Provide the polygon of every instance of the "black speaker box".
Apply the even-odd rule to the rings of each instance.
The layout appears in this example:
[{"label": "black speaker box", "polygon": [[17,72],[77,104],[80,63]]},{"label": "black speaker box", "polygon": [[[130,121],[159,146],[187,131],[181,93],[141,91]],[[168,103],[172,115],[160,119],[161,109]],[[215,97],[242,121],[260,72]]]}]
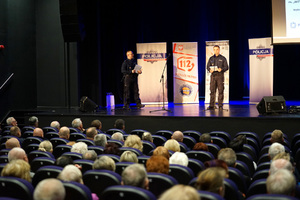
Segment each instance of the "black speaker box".
[{"label": "black speaker box", "polygon": [[264,96],[256,107],[259,113],[262,114],[279,113],[283,113],[287,112],[286,103],[286,102],[283,96]]},{"label": "black speaker box", "polygon": [[98,106],[98,105],[86,96],[83,96],[80,100],[80,111],[85,112],[91,112],[96,110]]}]

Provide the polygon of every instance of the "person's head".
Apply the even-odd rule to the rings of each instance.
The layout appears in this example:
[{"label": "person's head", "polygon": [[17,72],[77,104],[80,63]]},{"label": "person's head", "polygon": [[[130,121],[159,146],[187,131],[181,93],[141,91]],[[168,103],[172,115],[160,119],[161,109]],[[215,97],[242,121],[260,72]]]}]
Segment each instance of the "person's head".
[{"label": "person's head", "polygon": [[17,122],[15,118],[13,117],[8,117],[6,121],[6,124],[9,126],[17,126]]},{"label": "person's head", "polygon": [[138,159],[136,154],[134,152],[130,151],[124,151],[121,156],[120,158],[120,162],[131,162],[138,163]]},{"label": "person's head", "polygon": [[143,151],[143,144],[139,136],[135,135],[129,135],[126,139],[124,145],[124,147],[128,147],[135,148],[141,151]]},{"label": "person's head", "polygon": [[118,145],[114,143],[107,143],[106,145],[103,153],[106,154],[122,155],[121,154],[121,152]]},{"label": "person's head", "polygon": [[236,152],[242,152],[243,150],[243,145],[247,143],[246,136],[247,135],[240,135],[238,136],[232,140],[229,144],[229,147],[233,149]]},{"label": "person's head", "polygon": [[290,161],[285,159],[276,159],[278,160],[274,160],[271,162],[270,169],[269,173],[270,175],[275,173],[279,170],[281,169],[285,169],[291,172],[292,174],[294,170],[294,169]]},{"label": "person's head", "polygon": [[115,132],[111,137],[111,139],[116,140],[118,140],[124,142],[124,138],[122,133],[118,132]]},{"label": "person's head", "polygon": [[97,158],[97,153],[93,150],[89,150],[85,153],[84,153],[82,157],[83,159],[95,161]]},{"label": "person's head", "polygon": [[63,181],[72,181],[77,182],[83,184],[82,175],[81,171],[74,165],[70,164],[66,166],[65,166],[57,178]]},{"label": "person's head", "polygon": [[8,161],[10,162],[14,160],[19,160],[17,159],[23,160],[27,162],[28,162],[28,158],[26,153],[23,149],[19,147],[14,147],[16,148],[11,149],[8,154]]},{"label": "person's head", "polygon": [[82,155],[88,151],[88,147],[86,143],[82,142],[78,142],[74,144],[71,149],[71,152],[74,152],[82,154]]},{"label": "person's head", "polygon": [[176,152],[180,152],[180,144],[174,139],[170,139],[166,141],[164,145],[164,147],[168,149],[169,150]]},{"label": "person's head", "polygon": [[272,160],[276,155],[280,153],[285,152],[285,149],[283,145],[279,143],[273,143],[269,148],[268,152],[269,154],[270,160]]},{"label": "person's head", "polygon": [[201,135],[199,139],[200,142],[207,143],[212,143],[212,141],[211,137],[209,133],[205,133]]},{"label": "person's head", "polygon": [[102,126],[102,124],[100,120],[93,120],[91,123],[91,127],[95,127],[96,129],[101,130]]},{"label": "person's head", "polygon": [[134,164],[127,166],[122,173],[122,180],[121,184],[124,185],[126,185],[138,187],[146,189],[148,189],[148,187],[149,181],[147,177],[147,173],[144,166],[140,164]]},{"label": "person's head", "polygon": [[98,133],[95,127],[91,127],[87,129],[86,132],[86,138],[92,140],[94,140],[94,138],[97,134]]},{"label": "person's head", "polygon": [[196,150],[209,151],[208,147],[205,143],[201,142],[199,142],[195,144],[193,148],[193,150]]},{"label": "person's head", "polygon": [[283,132],[281,130],[275,129],[271,134],[271,140],[270,138],[271,143],[276,143],[274,142],[281,143],[284,141]]},{"label": "person's head", "polygon": [[78,130],[83,130],[83,124],[80,118],[75,118],[72,122],[72,127],[75,128],[80,129]]},{"label": "person's head", "polygon": [[107,156],[101,156],[99,157],[95,160],[93,165],[93,169],[103,169],[113,171],[115,171],[116,165],[115,167],[115,163],[113,159]]},{"label": "person's head", "polygon": [[147,160],[146,164],[147,172],[153,172],[165,174],[169,174],[169,162],[165,157],[161,156],[152,156]]},{"label": "person's head", "polygon": [[56,159],[55,165],[58,166],[63,167],[63,168],[68,165],[70,164],[74,164],[73,161],[73,159],[69,156],[63,155]]},{"label": "person's head", "polygon": [[188,158],[186,154],[181,152],[176,152],[170,157],[169,162],[169,164],[176,164],[184,166],[188,166]]},{"label": "person's head", "polygon": [[33,132],[33,136],[35,137],[39,137],[43,138],[44,137],[44,133],[42,129],[40,128],[35,128]]},{"label": "person's head", "polygon": [[220,172],[220,168],[216,167],[212,167],[207,169],[206,169],[199,174],[196,183],[196,189],[201,190],[212,192],[220,195],[223,197],[224,197],[225,187],[223,182],[224,180],[224,176]]},{"label": "person's head", "polygon": [[273,159],[273,161],[279,159],[284,159],[290,161],[290,154],[286,152],[284,152],[277,154]]},{"label": "person's head", "polygon": [[234,167],[236,166],[236,162],[237,158],[236,153],[230,148],[225,148],[221,149],[218,153],[218,160],[222,160],[225,161],[229,168],[230,167]]},{"label": "person's head", "polygon": [[176,131],[172,134],[171,138],[174,139],[179,142],[182,142],[183,140],[184,135],[183,134],[181,131],[178,130]]},{"label": "person's head", "polygon": [[162,156],[166,158],[168,161],[170,157],[170,154],[167,148],[166,148],[162,146],[158,146],[153,152],[153,156]]},{"label": "person's head", "polygon": [[169,199],[176,200],[200,200],[200,197],[196,189],[192,187],[187,185],[178,184],[167,190],[160,196],[159,200],[171,200]]},{"label": "person's head", "polygon": [[125,121],[122,119],[117,119],[114,124],[114,128],[122,130],[125,130]]},{"label": "person's head", "polygon": [[48,178],[50,179],[45,179],[39,182],[36,187],[33,194],[34,198],[34,200],[64,200],[65,198],[66,193],[65,188],[61,181],[57,180],[59,179],[52,178]]},{"label": "person's head", "polygon": [[35,116],[31,116],[29,119],[29,125],[34,127],[38,127],[38,122],[39,124],[38,118]]},{"label": "person's head", "polygon": [[131,60],[132,58],[133,60],[134,56],[133,52],[129,50],[129,51],[126,52],[127,59]]},{"label": "person's head", "polygon": [[267,192],[269,194],[278,194],[294,196],[295,192],[296,184],[296,180],[293,174],[289,171],[285,169],[281,169],[279,170],[273,174],[269,175],[266,182]]},{"label": "person's head", "polygon": [[11,149],[15,147],[20,147],[20,143],[18,139],[14,138],[12,138],[8,139],[5,143],[5,148],[7,149]]},{"label": "person's head", "polygon": [[60,138],[67,139],[68,140],[70,136],[70,131],[68,127],[64,126],[60,128],[59,133],[58,133]]},{"label": "person's head", "polygon": [[10,129],[10,135],[17,137],[21,137],[21,131],[19,127],[17,126],[12,126]]},{"label": "person's head", "polygon": [[94,138],[94,142],[96,146],[100,146],[105,147],[105,146],[107,143],[107,139],[106,135],[102,134],[97,134]]},{"label": "person's head", "polygon": [[30,169],[30,165],[26,161],[18,159],[19,160],[13,160],[10,162],[6,164],[1,173],[1,176],[10,176],[24,179],[30,182],[31,182]]},{"label": "person's head", "polygon": [[149,132],[144,132],[142,136],[142,140],[148,141],[153,143],[153,139],[151,133]]},{"label": "person's head", "polygon": [[214,55],[217,56],[220,54],[220,47],[217,45],[216,44],[213,48]]},{"label": "person's head", "polygon": [[57,121],[53,121],[50,123],[50,127],[57,128],[55,129],[60,130],[60,123]]},{"label": "person's head", "polygon": [[208,161],[207,160],[204,164],[206,169],[207,168],[214,167],[220,168],[219,172],[226,178],[230,177],[229,176],[228,167],[225,161],[216,159]]},{"label": "person's head", "polygon": [[48,152],[52,153],[53,151],[53,146],[51,142],[47,140],[44,141],[39,144],[39,148],[37,149],[40,151]]}]

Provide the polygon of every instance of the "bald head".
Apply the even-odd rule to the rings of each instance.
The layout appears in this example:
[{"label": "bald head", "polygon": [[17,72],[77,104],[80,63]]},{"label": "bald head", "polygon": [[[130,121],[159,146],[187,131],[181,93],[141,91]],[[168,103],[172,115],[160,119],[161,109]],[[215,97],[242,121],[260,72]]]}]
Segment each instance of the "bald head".
[{"label": "bald head", "polygon": [[10,138],[10,139],[6,141],[5,145],[6,149],[13,149],[15,147],[20,147],[20,143],[18,139],[14,138]]},{"label": "bald head", "polygon": [[70,136],[70,131],[68,127],[64,126],[65,127],[61,127],[59,131],[59,137],[65,139],[67,139],[68,140]]},{"label": "bald head", "polygon": [[11,149],[8,154],[8,158],[9,162],[13,160],[17,160],[20,159],[25,161],[28,162],[28,160],[27,156],[25,152],[22,148],[18,147],[14,147],[16,148]]},{"label": "bald head", "polygon": [[60,123],[57,121],[52,121],[50,125],[52,127],[57,129],[58,131],[60,128]]},{"label": "bald head", "polygon": [[275,173],[279,170],[281,169],[285,169],[291,172],[292,174],[294,170],[294,169],[290,161],[289,161],[285,159],[279,159],[275,160],[271,162],[270,171],[270,175]]},{"label": "bald head", "polygon": [[35,128],[33,132],[33,136],[36,137],[42,137],[43,139],[44,135],[43,130],[40,128]]},{"label": "bald head", "polygon": [[184,135],[183,134],[181,131],[175,131],[172,136],[172,139],[174,139],[179,142],[182,142],[183,140]]}]

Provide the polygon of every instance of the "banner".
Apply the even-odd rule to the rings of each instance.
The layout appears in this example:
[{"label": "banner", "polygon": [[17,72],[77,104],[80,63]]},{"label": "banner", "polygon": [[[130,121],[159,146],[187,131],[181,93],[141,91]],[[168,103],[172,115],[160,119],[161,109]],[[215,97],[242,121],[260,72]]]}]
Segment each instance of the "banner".
[{"label": "banner", "polygon": [[173,79],[174,87],[173,86],[174,93],[174,103],[199,103],[199,99],[198,95],[199,91],[198,82],[198,55],[197,42],[173,42]]},{"label": "banner", "polygon": [[[229,41],[227,40],[223,41],[207,41],[206,44],[206,57],[205,68],[204,68],[206,72],[205,91],[205,103],[209,103],[210,101],[210,79],[211,75],[206,68],[209,58],[214,55],[213,51],[213,47],[216,45],[219,45],[220,47],[220,54],[224,56],[227,60],[229,67],[229,68],[224,74],[224,99],[223,103],[229,103],[229,72],[230,68],[229,55]],[[216,102],[218,102],[218,91],[217,89],[216,96]]]},{"label": "banner", "polygon": [[257,103],[265,96],[273,96],[273,47],[271,44],[271,38],[261,38],[259,39],[249,39],[249,58],[250,78],[250,82],[249,103]]},{"label": "banner", "polygon": [[[142,66],[142,74],[140,74],[138,78],[139,90],[140,96],[142,103],[146,103],[163,102],[163,100],[168,103],[167,78],[167,68],[165,69],[164,74],[164,85],[162,85],[161,77],[164,67],[166,63],[166,43],[137,43],[137,64]],[[164,88],[164,99],[163,96],[163,86]]]}]

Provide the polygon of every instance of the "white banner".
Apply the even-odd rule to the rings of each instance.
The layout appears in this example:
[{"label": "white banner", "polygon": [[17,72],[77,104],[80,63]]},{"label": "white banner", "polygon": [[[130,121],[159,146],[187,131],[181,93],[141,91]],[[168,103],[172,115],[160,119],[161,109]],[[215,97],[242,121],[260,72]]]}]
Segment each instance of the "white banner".
[{"label": "white banner", "polygon": [[198,95],[199,91],[198,82],[198,55],[197,42],[173,42],[173,76],[174,88],[173,86],[174,92],[174,103],[199,103],[199,99]]},{"label": "white banner", "polygon": [[165,69],[164,76],[164,84],[163,86],[161,81],[160,81],[163,70],[166,63],[166,43],[137,43],[137,64],[142,66],[142,74],[140,74],[138,80],[140,96],[142,103],[146,103],[163,102],[163,92],[162,90],[164,86],[164,102],[168,102],[167,79],[167,68]]},{"label": "white banner", "polygon": [[271,38],[262,38],[258,39],[249,39],[249,57],[250,79],[250,86],[249,103],[256,103],[260,101],[264,96],[273,96],[273,47],[271,44]]},{"label": "white banner", "polygon": [[[223,41],[206,41],[206,57],[205,68],[204,68],[206,72],[205,91],[205,103],[209,103],[210,101],[210,81],[211,75],[206,68],[209,58],[214,55],[213,51],[213,47],[216,45],[219,45],[220,47],[220,54],[224,56],[227,60],[229,67],[229,68],[224,74],[224,98],[223,103],[229,103],[229,72],[230,68],[229,55],[229,41],[227,40]],[[218,95],[218,90],[216,93],[216,101],[217,103]]]}]

